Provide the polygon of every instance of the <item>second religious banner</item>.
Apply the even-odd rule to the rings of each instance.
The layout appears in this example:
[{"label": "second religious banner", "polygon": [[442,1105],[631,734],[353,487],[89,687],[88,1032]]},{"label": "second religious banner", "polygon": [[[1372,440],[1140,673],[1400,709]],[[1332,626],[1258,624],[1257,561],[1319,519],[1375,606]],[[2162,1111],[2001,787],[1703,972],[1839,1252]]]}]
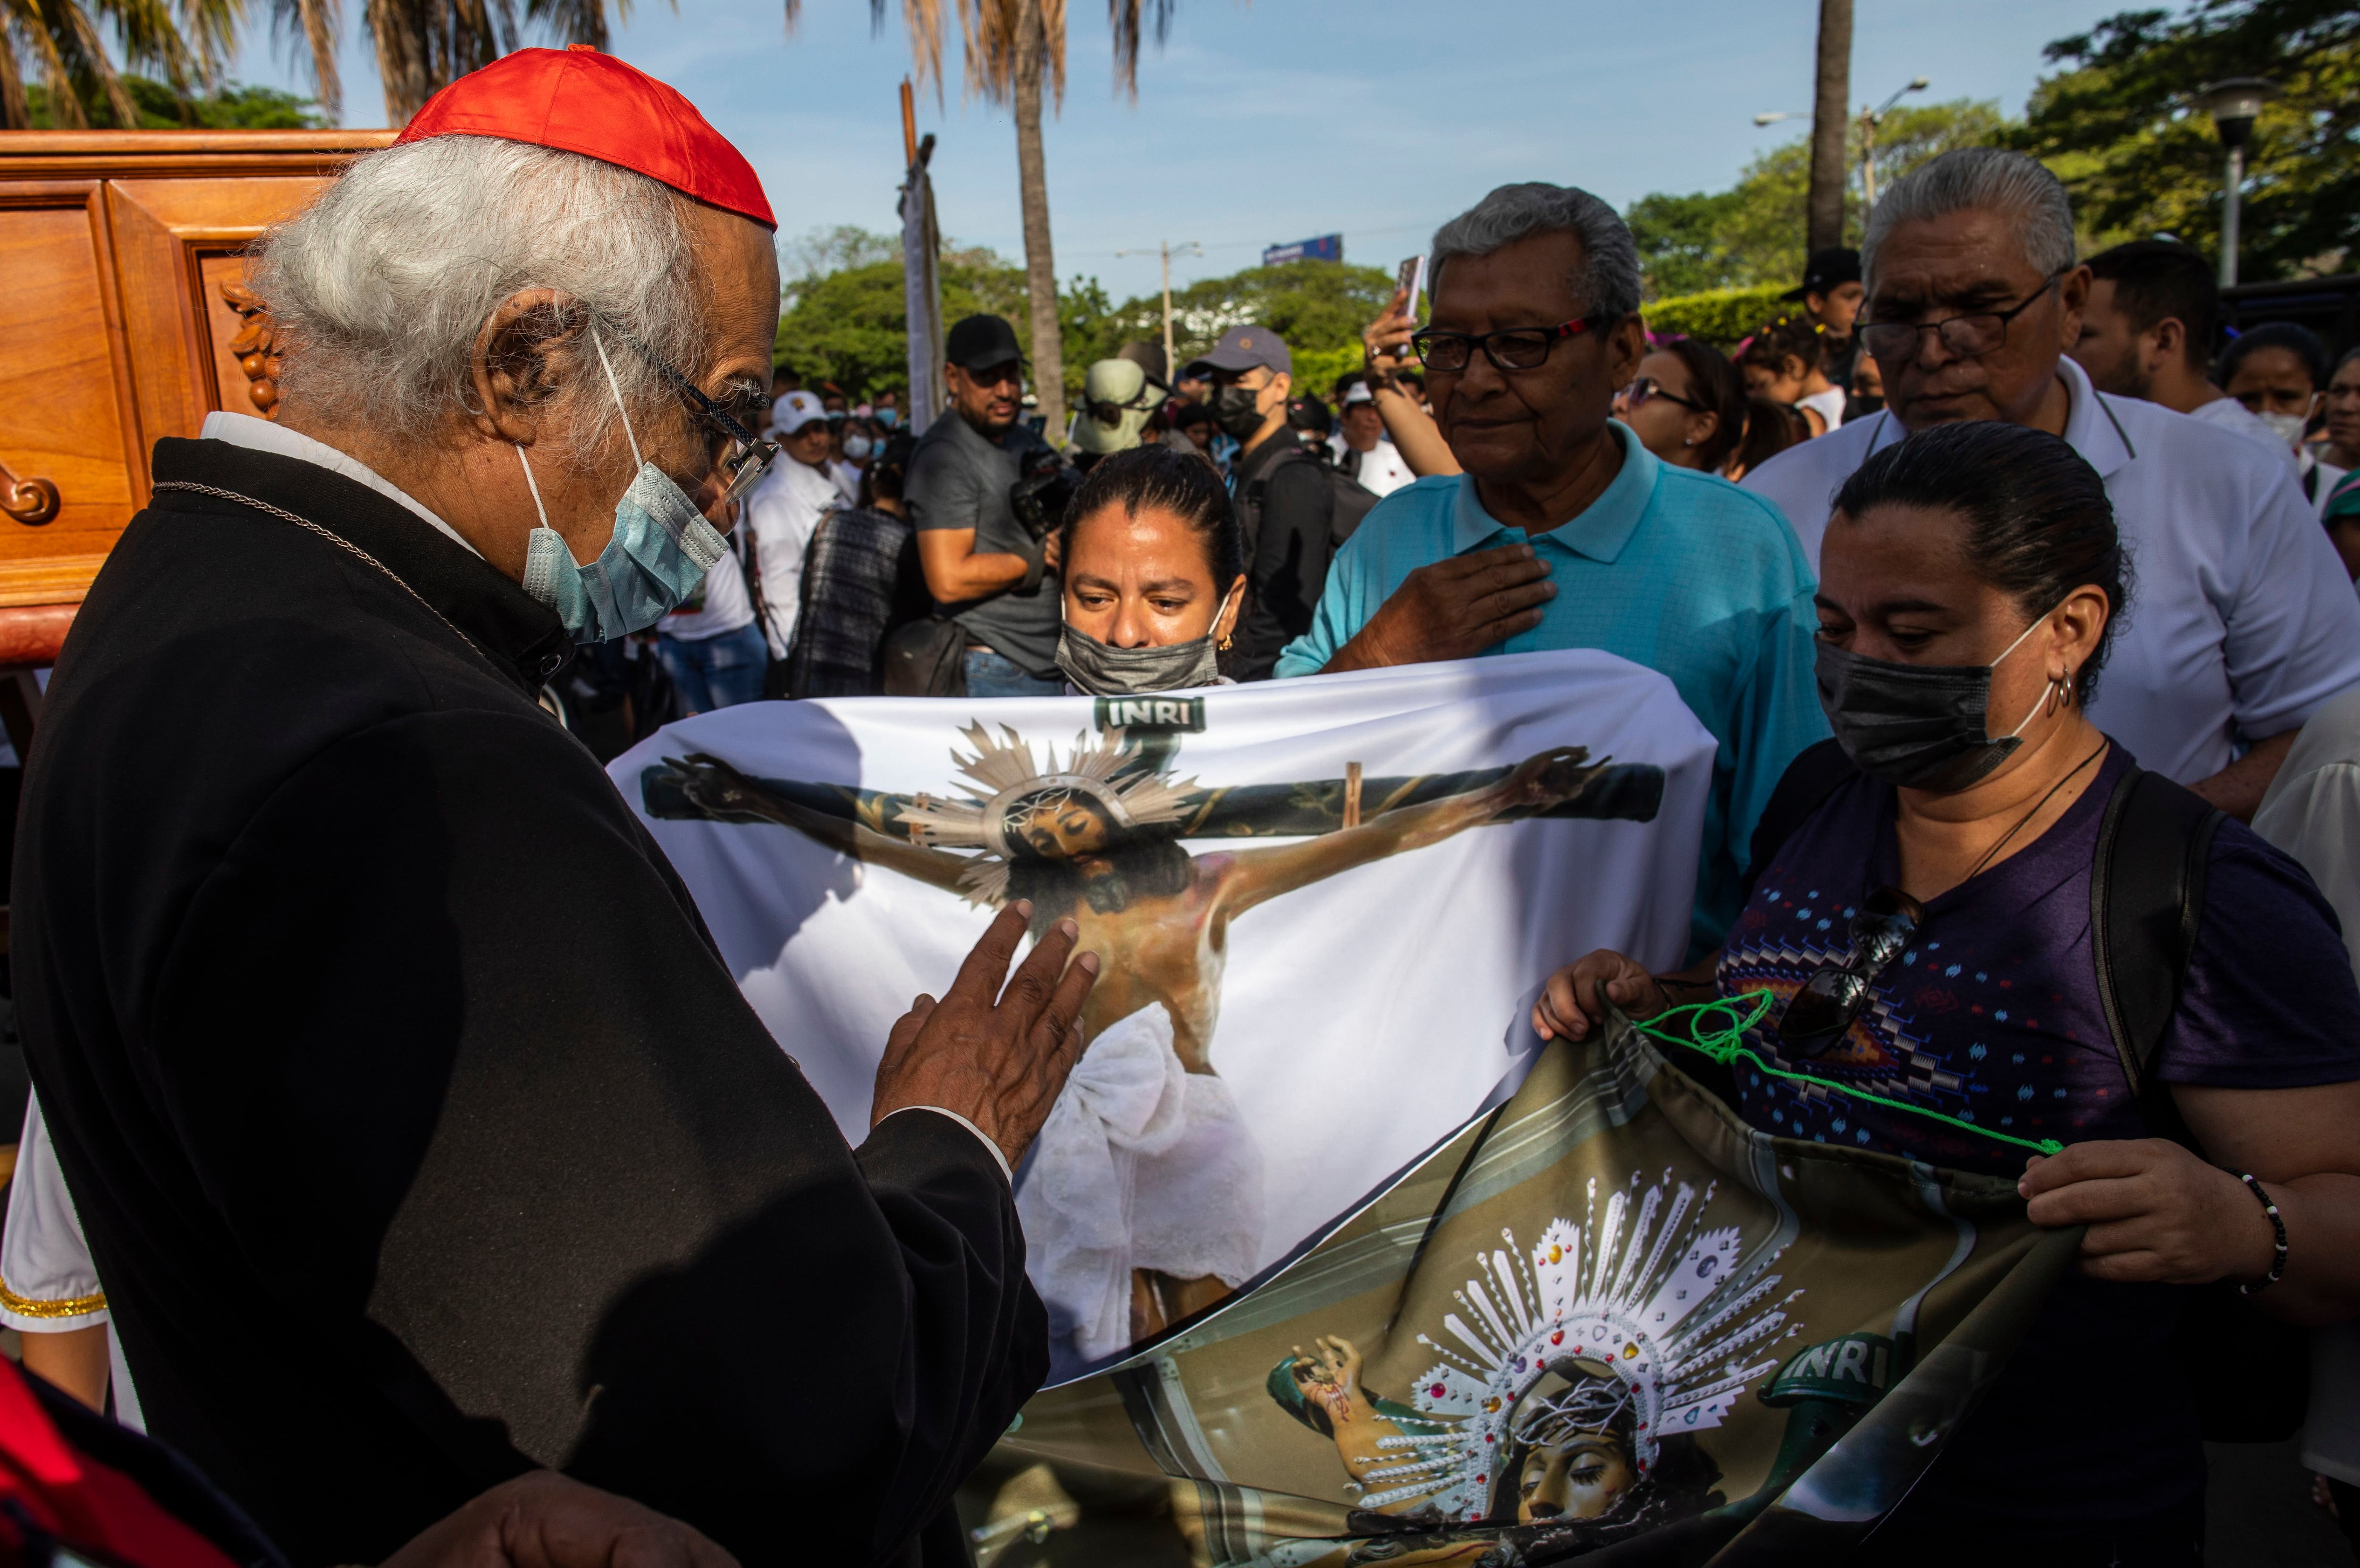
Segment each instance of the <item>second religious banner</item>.
[{"label": "second religious banner", "polygon": [[1715,744],[1663,677],[1602,653],[1570,650],[1140,699],[859,700],[748,704],[677,724],[616,761],[611,771],[684,878],[744,993],[858,1144],[868,1136],[873,1075],[890,1026],[920,992],[939,994],[999,905],[1030,898],[1036,930],[1070,916],[1106,966],[1085,1016],[1087,1053],[1018,1178],[1032,1274],[1049,1307],[1060,1377],[1108,1361],[1269,1273],[1516,1085],[1539,1047],[1525,1019],[1551,970],[1595,948],[1614,948],[1660,970],[1683,962]]}]

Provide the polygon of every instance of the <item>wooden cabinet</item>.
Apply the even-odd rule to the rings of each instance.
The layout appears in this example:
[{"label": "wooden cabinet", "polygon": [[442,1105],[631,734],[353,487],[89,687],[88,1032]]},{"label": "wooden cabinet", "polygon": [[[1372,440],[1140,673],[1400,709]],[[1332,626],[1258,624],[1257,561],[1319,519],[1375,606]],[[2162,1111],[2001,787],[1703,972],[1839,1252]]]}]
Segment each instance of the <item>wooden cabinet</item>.
[{"label": "wooden cabinet", "polygon": [[390,142],[391,131],[82,133],[0,132],[0,668],[48,663],[106,552],[148,495],[149,449],[160,436],[192,436],[214,408],[269,416],[275,404],[268,318],[243,288],[242,248],[267,226],[296,212],[351,158]]}]

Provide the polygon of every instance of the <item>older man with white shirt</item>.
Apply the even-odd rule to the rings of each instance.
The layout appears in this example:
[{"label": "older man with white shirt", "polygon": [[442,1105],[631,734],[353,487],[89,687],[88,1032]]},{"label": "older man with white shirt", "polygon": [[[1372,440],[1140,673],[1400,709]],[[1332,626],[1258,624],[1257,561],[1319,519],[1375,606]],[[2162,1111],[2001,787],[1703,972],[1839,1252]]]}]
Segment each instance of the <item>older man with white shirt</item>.
[{"label": "older man with white shirt", "polygon": [[1895,184],[1874,208],[1863,247],[1869,299],[1862,339],[1882,370],[1889,409],[1779,454],[1743,481],[1782,507],[1815,565],[1834,491],[1872,452],[1936,423],[1998,419],[2060,434],[2103,477],[2136,578],[2137,608],[2121,632],[2091,716],[2146,766],[2185,784],[2232,814],[2250,819],[2303,722],[2325,702],[2360,681],[2360,601],[2285,464],[2253,441],[2148,402],[2100,394],[2069,352],[2078,343],[2091,272],[2076,263],[2070,207],[2060,183],[2036,161],[2012,152],[1979,147],[1944,154]]}]

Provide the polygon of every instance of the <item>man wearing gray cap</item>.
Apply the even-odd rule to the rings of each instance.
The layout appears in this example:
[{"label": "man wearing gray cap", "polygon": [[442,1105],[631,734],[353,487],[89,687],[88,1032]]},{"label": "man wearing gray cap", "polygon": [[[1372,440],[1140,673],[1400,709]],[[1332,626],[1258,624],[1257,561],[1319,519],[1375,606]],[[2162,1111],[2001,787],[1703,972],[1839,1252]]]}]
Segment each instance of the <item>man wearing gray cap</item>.
[{"label": "man wearing gray cap", "polygon": [[1248,324],[1228,330],[1211,351],[1183,368],[1183,379],[1202,376],[1214,383],[1213,411],[1218,426],[1241,443],[1231,471],[1231,486],[1246,537],[1251,594],[1236,633],[1235,677],[1241,680],[1267,679],[1285,644],[1309,631],[1323,591],[1332,548],[1334,486],[1325,464],[1295,438],[1288,424],[1292,359],[1285,342],[1266,327]]},{"label": "man wearing gray cap", "polygon": [[966,637],[963,664],[966,694],[977,697],[1061,695],[1065,686],[1054,659],[1062,623],[1053,538],[1036,539],[1016,517],[1011,496],[1028,458],[1044,443],[1021,419],[1023,362],[1013,329],[1000,317],[977,314],[953,324],[945,338],[945,377],[952,407],[929,423],[912,454],[903,497],[916,532],[923,575],[940,612],[957,622]]}]

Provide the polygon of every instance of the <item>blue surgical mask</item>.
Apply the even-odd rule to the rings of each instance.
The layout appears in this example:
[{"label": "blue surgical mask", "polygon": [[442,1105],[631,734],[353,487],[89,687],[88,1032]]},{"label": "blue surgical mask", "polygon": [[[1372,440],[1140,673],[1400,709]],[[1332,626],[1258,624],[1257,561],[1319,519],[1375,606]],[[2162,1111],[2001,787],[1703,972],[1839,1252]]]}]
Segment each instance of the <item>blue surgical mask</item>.
[{"label": "blue surgical mask", "polygon": [[[595,562],[578,566],[563,537],[551,528],[524,448],[517,447],[541,521],[529,536],[523,589],[554,611],[578,644],[600,642],[652,627],[702,583],[707,571],[728,550],[725,537],[714,528],[677,484],[641,455],[625,408],[622,418],[638,472],[616,507],[613,537]],[[602,342],[594,332],[593,340],[619,409],[624,405]]]},{"label": "blue surgical mask", "polygon": [[878,423],[890,430],[897,426],[899,417],[897,408],[886,408],[875,410],[873,417]]},{"label": "blue surgical mask", "polygon": [[871,455],[872,444],[868,436],[858,434],[847,436],[843,444],[844,454],[848,461],[857,463],[865,462]]}]

